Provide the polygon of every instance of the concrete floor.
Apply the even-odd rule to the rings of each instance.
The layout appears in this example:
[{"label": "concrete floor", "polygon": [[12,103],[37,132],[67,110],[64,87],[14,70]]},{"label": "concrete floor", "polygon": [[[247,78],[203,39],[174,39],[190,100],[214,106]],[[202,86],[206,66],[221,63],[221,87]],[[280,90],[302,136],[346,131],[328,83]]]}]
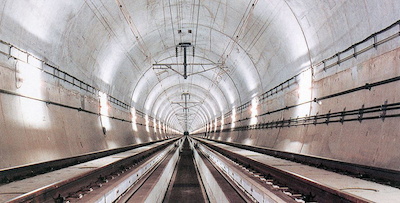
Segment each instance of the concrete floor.
[{"label": "concrete floor", "polygon": [[176,173],[171,181],[170,186],[167,192],[165,197],[164,202],[197,202],[201,203],[206,202],[204,191],[202,188],[201,183],[197,175],[196,169],[193,160],[193,153],[189,145],[189,142],[186,138],[183,144],[182,151],[180,154],[180,158],[177,164],[176,169]]}]

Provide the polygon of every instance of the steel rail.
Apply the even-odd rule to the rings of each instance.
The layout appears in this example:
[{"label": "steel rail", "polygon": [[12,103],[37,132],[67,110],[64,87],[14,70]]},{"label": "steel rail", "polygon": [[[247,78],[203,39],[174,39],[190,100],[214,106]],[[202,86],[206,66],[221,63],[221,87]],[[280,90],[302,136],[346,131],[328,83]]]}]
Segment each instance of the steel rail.
[{"label": "steel rail", "polygon": [[316,156],[306,155],[283,151],[273,149],[264,147],[247,145],[236,143],[225,142],[225,141],[206,139],[215,142],[220,143],[231,146],[256,152],[267,155],[292,161],[299,163],[317,167],[325,170],[332,171],[338,173],[344,173],[351,176],[359,178],[368,180],[393,187],[400,188],[400,171],[370,166],[346,162],[343,162],[338,160],[325,158]]},{"label": "steel rail", "polygon": [[158,151],[162,150],[179,138],[175,138],[165,142],[148,150],[140,152],[132,156],[116,161],[111,164],[106,165],[78,175],[68,178],[68,179],[53,183],[38,189],[16,197],[7,202],[24,202],[28,201],[37,202],[54,202],[62,201],[76,191],[88,186],[88,183],[93,183],[91,184],[98,185],[109,181],[106,178],[113,174],[117,174],[118,172],[123,171],[141,161],[142,161],[151,156]]},{"label": "steel rail", "polygon": [[371,202],[363,198],[353,195],[349,193],[338,190],[335,189],[306,178],[289,172],[284,170],[281,170],[276,168],[259,162],[252,159],[230,151],[210,144],[200,139],[196,138],[195,139],[212,149],[217,151],[223,155],[242,164],[262,174],[267,177],[272,177],[277,180],[280,184],[288,187],[292,190],[297,191],[302,194],[308,194],[306,198],[320,202],[324,202],[325,200],[329,200],[332,202]]},{"label": "steel rail", "polygon": [[[131,145],[115,149],[108,150],[104,150],[93,152],[71,157],[60,159],[43,162],[33,164],[29,164],[21,166],[17,166],[8,168],[0,169],[0,185],[23,179],[37,175],[49,172],[70,166],[81,163],[108,156],[118,153],[130,150],[163,141],[165,140],[158,140],[159,141],[154,141],[146,143],[138,144]],[[173,138],[167,138],[166,140]]]}]

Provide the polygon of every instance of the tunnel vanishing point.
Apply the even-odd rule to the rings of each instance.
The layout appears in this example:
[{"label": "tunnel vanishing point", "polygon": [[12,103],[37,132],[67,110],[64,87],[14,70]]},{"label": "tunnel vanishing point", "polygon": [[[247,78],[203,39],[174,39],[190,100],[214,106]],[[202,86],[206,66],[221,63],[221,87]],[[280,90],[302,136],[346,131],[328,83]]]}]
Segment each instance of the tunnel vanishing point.
[{"label": "tunnel vanishing point", "polygon": [[[189,142],[178,146],[197,148],[196,141],[189,137],[200,138],[212,142],[248,146],[399,172],[400,164],[400,0],[313,0],[305,1],[283,0],[160,0],[96,0],[74,1],[48,0],[33,1],[17,0],[0,0],[0,172],[12,172],[24,167],[137,145],[144,145],[187,136]],[[7,176],[1,176],[4,184],[15,181]]]}]

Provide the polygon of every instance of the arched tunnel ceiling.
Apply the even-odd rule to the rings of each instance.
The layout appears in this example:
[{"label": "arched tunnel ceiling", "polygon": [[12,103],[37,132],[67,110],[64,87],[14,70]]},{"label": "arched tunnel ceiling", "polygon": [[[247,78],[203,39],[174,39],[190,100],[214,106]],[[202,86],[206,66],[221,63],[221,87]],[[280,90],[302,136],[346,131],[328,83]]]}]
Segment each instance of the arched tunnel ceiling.
[{"label": "arched tunnel ceiling", "polygon": [[[183,107],[175,103],[183,101],[182,94],[189,93],[194,115],[191,130],[196,129],[260,94],[291,77],[305,68],[341,50],[390,24],[398,19],[400,7],[397,1],[341,0],[322,1],[316,0],[305,1],[277,0],[260,1],[226,0],[140,0],[130,1],[126,0],[46,1],[13,1],[1,0],[0,39],[17,45],[38,56],[55,64],[67,72],[93,84],[105,92],[164,122],[171,121],[174,128],[181,129],[179,115]],[[187,63],[200,65],[188,65],[188,78],[184,79],[178,72],[183,75],[183,65],[164,66],[156,66],[152,64],[183,64],[183,48],[178,48],[178,58],[176,54],[176,48],[179,43],[191,43],[192,47],[187,48]]]}]

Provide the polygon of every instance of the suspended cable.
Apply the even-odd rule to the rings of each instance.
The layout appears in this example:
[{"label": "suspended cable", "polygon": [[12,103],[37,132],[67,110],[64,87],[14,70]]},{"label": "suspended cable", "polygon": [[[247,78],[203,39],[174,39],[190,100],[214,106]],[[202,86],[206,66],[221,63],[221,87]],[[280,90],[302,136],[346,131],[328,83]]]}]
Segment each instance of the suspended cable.
[{"label": "suspended cable", "polygon": [[[244,14],[243,15],[238,25],[235,30],[232,41],[229,42],[219,60],[220,61],[225,61],[225,56],[228,56],[233,51],[234,47],[234,43],[237,42],[238,38],[242,33],[244,30],[244,28],[247,24],[249,17],[250,19],[250,14],[252,10],[255,6],[257,4],[258,0],[254,0],[254,2],[249,2],[249,3]],[[228,50],[229,48],[229,52]]]},{"label": "suspended cable", "polygon": [[175,36],[175,32],[173,20],[172,11],[171,0],[167,0],[169,1],[170,14],[171,24],[173,35],[174,45],[178,44],[176,42]]}]

